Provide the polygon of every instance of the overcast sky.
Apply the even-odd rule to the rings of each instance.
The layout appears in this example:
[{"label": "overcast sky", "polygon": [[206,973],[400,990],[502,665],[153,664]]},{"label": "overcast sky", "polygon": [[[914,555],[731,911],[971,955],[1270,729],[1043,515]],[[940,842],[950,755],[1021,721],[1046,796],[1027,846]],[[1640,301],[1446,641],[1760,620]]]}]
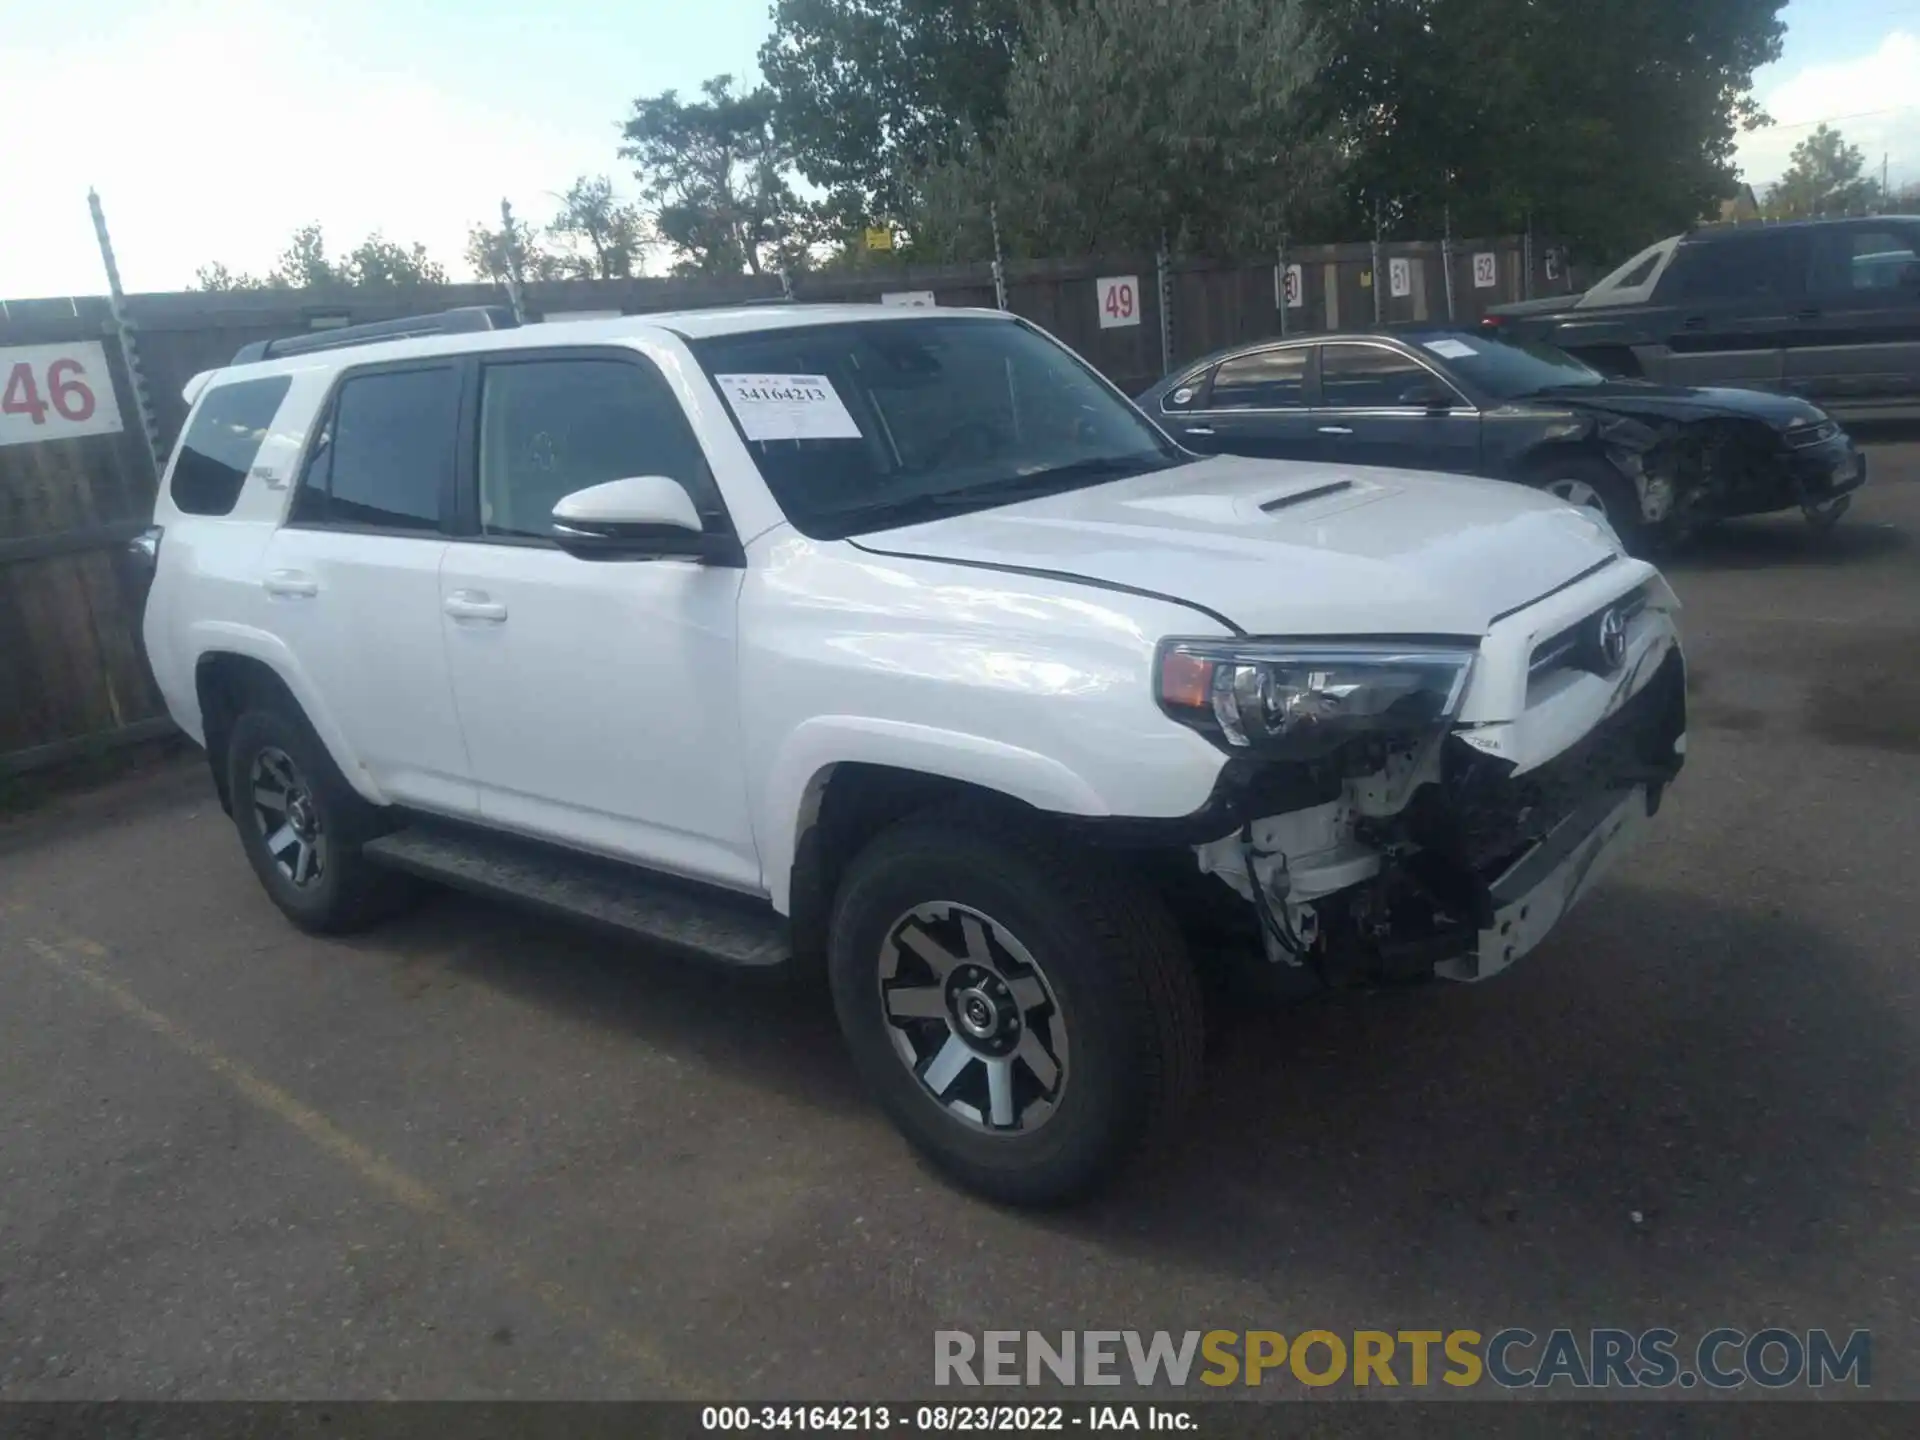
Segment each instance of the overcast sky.
[{"label": "overcast sky", "polygon": [[[635,95],[695,85],[723,70],[749,76],[768,25],[768,0],[113,0],[63,0],[41,5],[7,4],[0,47],[0,297],[98,293],[105,285],[85,206],[89,184],[102,192],[126,285],[133,290],[184,288],[207,261],[264,272],[296,225],[318,219],[337,250],[380,228],[392,239],[423,242],[458,275],[468,225],[496,217],[503,193],[522,215],[541,219],[576,174],[607,173],[630,195],[634,182],[617,157],[617,126]],[[1747,138],[1740,151],[1748,180],[1772,181],[1813,121],[1829,117],[1873,158],[1891,152],[1894,184],[1920,178],[1920,0],[1798,0],[1787,8],[1787,55],[1757,78],[1756,92],[1780,126]]]}]

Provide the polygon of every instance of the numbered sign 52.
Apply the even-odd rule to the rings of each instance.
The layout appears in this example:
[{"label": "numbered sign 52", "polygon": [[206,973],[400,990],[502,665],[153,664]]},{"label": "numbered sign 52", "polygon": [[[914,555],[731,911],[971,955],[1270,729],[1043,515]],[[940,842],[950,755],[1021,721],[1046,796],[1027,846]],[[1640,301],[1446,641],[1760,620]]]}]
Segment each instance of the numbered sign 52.
[{"label": "numbered sign 52", "polygon": [[0,446],[118,432],[123,429],[102,346],[99,342],[76,342],[0,349]]},{"label": "numbered sign 52", "polygon": [[1102,277],[1096,281],[1100,328],[1110,328],[1140,325],[1140,288],[1137,276]]},{"label": "numbered sign 52", "polygon": [[1498,279],[1497,255],[1492,252],[1480,252],[1473,255],[1473,282],[1476,289],[1496,288]]}]

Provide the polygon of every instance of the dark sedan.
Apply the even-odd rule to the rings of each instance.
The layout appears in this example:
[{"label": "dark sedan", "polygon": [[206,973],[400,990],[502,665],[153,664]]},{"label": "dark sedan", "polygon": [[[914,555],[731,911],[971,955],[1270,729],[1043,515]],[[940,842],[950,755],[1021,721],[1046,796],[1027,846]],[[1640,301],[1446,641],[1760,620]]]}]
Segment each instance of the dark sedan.
[{"label": "dark sedan", "polygon": [[1681,388],[1609,378],[1554,347],[1453,328],[1270,340],[1223,352],[1180,369],[1141,396],[1140,404],[1188,448],[1203,451],[1441,471],[1513,480],[1601,510],[1630,548],[1646,548],[1723,517],[1799,508],[1818,529],[1835,524],[1866,477],[1864,458],[1839,426],[1808,401],[1746,390]]}]

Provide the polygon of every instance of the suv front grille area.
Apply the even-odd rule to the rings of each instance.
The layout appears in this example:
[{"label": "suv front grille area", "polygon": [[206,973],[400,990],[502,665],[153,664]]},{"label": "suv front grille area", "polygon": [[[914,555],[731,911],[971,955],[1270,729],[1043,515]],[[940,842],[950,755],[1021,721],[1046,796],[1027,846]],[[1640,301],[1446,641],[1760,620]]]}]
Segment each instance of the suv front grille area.
[{"label": "suv front grille area", "polygon": [[1649,599],[1648,587],[1643,585],[1542,641],[1533,650],[1529,664],[1529,682],[1564,669],[1588,669],[1603,674],[1610,673],[1600,649],[1600,630],[1603,619],[1611,611],[1618,611],[1622,621],[1628,625],[1646,609]]},{"label": "suv front grille area", "polygon": [[1462,880],[1470,875],[1476,888],[1488,885],[1571,814],[1604,792],[1624,792],[1636,785],[1649,785],[1652,798],[1678,774],[1682,762],[1673,747],[1687,726],[1684,663],[1677,650],[1666,658],[1652,680],[1634,697],[1570,749],[1538,769],[1515,777],[1509,764],[1456,743],[1447,746],[1441,783],[1418,794],[1404,817],[1411,837],[1424,849],[1441,856]]}]

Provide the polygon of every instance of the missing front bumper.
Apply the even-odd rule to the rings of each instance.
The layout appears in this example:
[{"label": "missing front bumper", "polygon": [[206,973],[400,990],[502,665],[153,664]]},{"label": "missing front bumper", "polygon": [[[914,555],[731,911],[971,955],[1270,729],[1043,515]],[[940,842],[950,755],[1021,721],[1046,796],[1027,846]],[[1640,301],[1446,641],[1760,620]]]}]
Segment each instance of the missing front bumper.
[{"label": "missing front bumper", "polygon": [[1649,791],[1638,785],[1624,795],[1601,796],[1571,816],[1492,885],[1493,913],[1491,923],[1481,930],[1476,948],[1466,955],[1438,964],[1433,973],[1445,979],[1474,983],[1495,977],[1536,948],[1560,921],[1640,838],[1650,817]]}]

